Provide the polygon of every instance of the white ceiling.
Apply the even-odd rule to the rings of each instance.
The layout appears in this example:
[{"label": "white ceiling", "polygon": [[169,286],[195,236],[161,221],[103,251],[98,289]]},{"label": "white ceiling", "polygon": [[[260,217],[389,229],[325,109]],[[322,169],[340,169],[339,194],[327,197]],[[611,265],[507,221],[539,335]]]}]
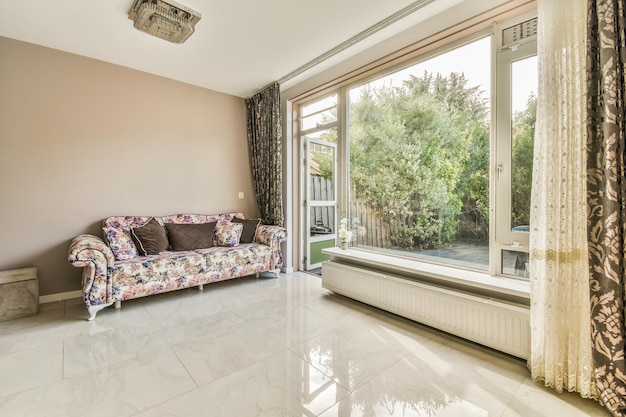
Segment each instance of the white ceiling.
[{"label": "white ceiling", "polygon": [[[184,44],[173,44],[138,31],[128,18],[128,12],[133,0],[0,0],[0,35],[124,66],[241,97],[248,97],[266,85],[282,78],[369,28],[409,6],[429,2],[410,0],[321,0],[309,1],[287,0],[178,0],[183,4],[202,13],[202,18],[196,26],[195,32]],[[287,82],[315,74],[334,61],[347,58],[374,43],[394,35],[464,0],[434,0],[427,5],[335,55],[330,59]]]}]

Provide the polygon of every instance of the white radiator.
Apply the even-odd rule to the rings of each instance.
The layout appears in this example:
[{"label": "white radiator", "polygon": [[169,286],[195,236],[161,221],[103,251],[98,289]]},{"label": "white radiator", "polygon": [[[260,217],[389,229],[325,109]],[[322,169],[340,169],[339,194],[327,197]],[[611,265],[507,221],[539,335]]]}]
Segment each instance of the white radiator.
[{"label": "white radiator", "polygon": [[530,342],[529,308],[522,305],[512,304],[431,285],[400,277],[351,266],[331,261],[322,264],[322,286],[337,293],[390,312],[526,360],[529,356]]}]

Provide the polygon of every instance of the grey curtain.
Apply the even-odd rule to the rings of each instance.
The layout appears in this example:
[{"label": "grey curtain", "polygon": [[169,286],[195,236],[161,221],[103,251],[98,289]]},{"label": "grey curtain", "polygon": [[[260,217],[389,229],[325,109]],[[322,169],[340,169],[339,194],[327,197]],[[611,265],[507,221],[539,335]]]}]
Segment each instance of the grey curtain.
[{"label": "grey curtain", "polygon": [[592,354],[595,380],[603,404],[615,416],[626,416],[626,380],[624,363],[625,345],[624,313],[626,261],[626,199],[625,154],[626,149],[624,95],[625,36],[624,13],[625,0],[589,0],[588,6],[587,57],[587,124],[588,128],[587,149],[588,236],[590,275]]},{"label": "grey curtain", "polygon": [[274,83],[246,100],[247,114],[247,133],[255,193],[262,221],[264,224],[284,226],[283,196],[282,159],[282,135],[280,105],[280,88],[278,83]]}]

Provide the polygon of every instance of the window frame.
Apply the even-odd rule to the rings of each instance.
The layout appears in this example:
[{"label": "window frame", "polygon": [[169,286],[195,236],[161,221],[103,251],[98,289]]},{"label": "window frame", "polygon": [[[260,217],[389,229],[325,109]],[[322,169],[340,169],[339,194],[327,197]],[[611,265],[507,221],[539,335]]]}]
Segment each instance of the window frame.
[{"label": "window frame", "polygon": [[[510,227],[511,208],[510,197],[511,183],[509,179],[506,193],[500,190],[504,181],[497,181],[498,167],[503,161],[502,153],[505,147],[500,144],[504,139],[500,133],[504,123],[509,126],[508,142],[509,146],[508,163],[503,165],[504,169],[510,169],[511,162],[510,129],[512,118],[510,107],[510,91],[508,98],[502,96],[502,85],[503,79],[498,72],[502,70],[497,58],[507,54],[513,58],[508,63],[536,54],[536,37],[525,41],[515,51],[502,49],[502,29],[536,16],[536,10],[519,15],[500,24],[477,30],[463,37],[455,36],[452,40],[413,56],[393,65],[385,65],[383,69],[362,74],[342,83],[323,90],[318,90],[311,95],[294,102],[293,112],[298,116],[300,106],[309,104],[333,94],[338,93],[337,137],[337,190],[338,204],[337,213],[347,213],[349,208],[350,168],[349,142],[348,95],[349,90],[372,80],[380,78],[486,36],[491,36],[491,64],[492,69],[490,99],[490,153],[489,168],[490,222],[489,262],[488,275],[499,278],[520,278],[502,273],[502,250],[528,251],[528,233],[505,230]],[[505,112],[499,107],[503,100],[509,100],[508,113],[510,118],[505,122],[499,119]],[[454,268],[461,271],[468,268],[441,263],[445,268]],[[404,258],[400,252],[388,256]],[[501,216],[500,212],[508,205],[508,209]],[[501,219],[504,215],[506,222]]]},{"label": "window frame", "polygon": [[529,252],[530,232],[513,231],[511,223],[512,179],[512,136],[513,122],[512,99],[512,63],[537,55],[537,49],[536,36],[519,41],[512,45],[503,45],[502,34],[505,29],[536,17],[537,11],[523,14],[495,26],[492,57],[494,67],[492,74],[492,107],[491,154],[490,203],[492,215],[490,219],[491,228],[490,245],[490,274],[494,276],[516,277],[502,272],[503,264],[503,251]]},{"label": "window frame", "polygon": [[[301,152],[300,160],[303,165],[300,170],[302,174],[300,180],[300,194],[297,198],[300,202],[300,211],[302,244],[299,256],[301,270],[307,270],[321,266],[321,264],[312,262],[310,250],[311,243],[315,243],[316,239],[310,236],[310,212],[312,207],[334,206],[334,223],[329,225],[334,232],[329,236],[336,240],[337,220],[339,213],[339,203],[343,198],[341,194],[341,184],[340,173],[342,165],[340,161],[342,134],[341,107],[342,99],[340,90],[330,90],[316,96],[312,99],[298,103],[293,108],[294,132],[297,132],[298,147]],[[308,143],[306,136],[334,128],[337,132],[337,143],[334,147],[335,152],[333,162],[333,168],[334,174],[333,183],[335,200],[317,201],[311,199],[307,179],[310,175]],[[337,113],[336,120],[304,129],[303,123],[307,119],[332,109],[336,109]],[[336,105],[324,107],[304,115],[302,111],[304,107],[310,104],[326,100],[336,95]]]}]

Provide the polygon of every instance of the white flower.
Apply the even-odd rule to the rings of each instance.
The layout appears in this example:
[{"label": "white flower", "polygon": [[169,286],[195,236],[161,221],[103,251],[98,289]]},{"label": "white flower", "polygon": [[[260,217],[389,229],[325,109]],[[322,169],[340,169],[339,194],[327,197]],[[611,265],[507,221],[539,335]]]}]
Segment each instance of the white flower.
[{"label": "white flower", "polygon": [[347,229],[347,226],[348,222],[346,218],[342,218],[340,222],[340,226],[338,231],[338,235],[339,239],[343,242],[350,242],[352,238],[352,233],[351,231]]}]

